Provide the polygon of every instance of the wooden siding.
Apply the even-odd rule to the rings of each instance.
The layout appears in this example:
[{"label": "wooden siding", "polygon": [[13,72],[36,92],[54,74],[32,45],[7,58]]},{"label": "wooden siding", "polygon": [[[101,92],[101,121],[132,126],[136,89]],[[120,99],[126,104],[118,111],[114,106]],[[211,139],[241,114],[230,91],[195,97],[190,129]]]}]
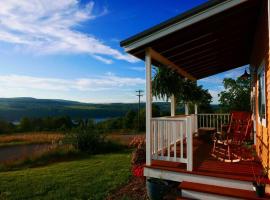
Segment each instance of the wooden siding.
[{"label": "wooden siding", "polygon": [[[254,84],[256,91],[255,97],[256,123],[256,140],[257,154],[261,157],[262,163],[264,167],[270,167],[270,147],[269,149],[270,141],[270,126],[269,128],[270,120],[270,77],[269,54],[269,28],[268,24],[269,20],[268,11],[268,0],[264,0],[264,5],[262,8],[259,18],[256,32],[254,40],[253,50],[251,58],[251,67],[258,69],[264,60],[265,64],[265,73],[266,81],[265,79],[266,87],[266,126],[264,126],[259,122],[258,115],[258,85],[257,74],[254,75]],[[267,188],[268,193],[270,190],[270,188]],[[270,179],[270,172],[268,175]]]}]

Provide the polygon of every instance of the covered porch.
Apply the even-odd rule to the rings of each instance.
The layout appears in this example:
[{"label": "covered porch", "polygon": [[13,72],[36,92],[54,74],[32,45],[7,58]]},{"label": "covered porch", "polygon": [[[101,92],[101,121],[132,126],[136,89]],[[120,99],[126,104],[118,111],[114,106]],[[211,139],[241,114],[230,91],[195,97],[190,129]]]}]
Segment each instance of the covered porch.
[{"label": "covered porch", "polygon": [[[199,140],[196,136],[199,128],[214,128],[217,132],[221,132],[221,125],[229,122],[230,114],[209,114],[199,113],[196,104],[193,113],[189,113],[187,107],[184,115],[175,117],[175,99],[171,96],[171,116],[158,118],[152,118],[152,65],[169,68],[177,72],[180,76],[194,81],[239,67],[250,64],[254,51],[254,43],[258,29],[258,21],[265,1],[245,1],[219,0],[217,1],[210,1],[198,7],[125,40],[121,44],[127,52],[145,61],[146,70],[146,159],[145,176],[160,178],[181,182],[189,180],[198,183],[205,183],[232,188],[237,188],[252,191],[253,173],[258,174],[262,168],[262,164],[251,161],[241,161],[237,163],[227,163],[219,161],[211,156],[212,143]],[[256,133],[254,129],[254,138],[256,138]]]}]

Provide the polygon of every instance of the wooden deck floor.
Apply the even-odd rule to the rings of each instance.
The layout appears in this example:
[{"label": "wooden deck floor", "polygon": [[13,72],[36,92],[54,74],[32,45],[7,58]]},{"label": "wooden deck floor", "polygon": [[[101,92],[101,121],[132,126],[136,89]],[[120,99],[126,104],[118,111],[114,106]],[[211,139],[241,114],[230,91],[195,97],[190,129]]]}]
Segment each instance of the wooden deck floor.
[{"label": "wooden deck floor", "polygon": [[212,157],[211,154],[212,144],[208,144],[198,139],[194,138],[193,143],[193,147],[194,151],[193,156],[193,163],[194,163],[192,172],[186,171],[186,165],[184,164],[173,162],[152,160],[151,166],[145,166],[149,168],[159,169],[177,172],[195,174],[214,177],[233,179],[235,180],[250,181],[252,182],[254,179],[254,173],[257,174],[261,173],[262,168],[261,164],[256,162],[250,161],[242,161],[234,163],[229,163],[220,161]]}]

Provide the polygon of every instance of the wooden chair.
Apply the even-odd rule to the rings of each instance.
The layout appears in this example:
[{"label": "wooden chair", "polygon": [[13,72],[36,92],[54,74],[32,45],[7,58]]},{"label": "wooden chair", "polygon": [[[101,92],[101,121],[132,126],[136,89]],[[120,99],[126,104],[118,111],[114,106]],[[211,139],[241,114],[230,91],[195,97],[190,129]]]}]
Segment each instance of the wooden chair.
[{"label": "wooden chair", "polygon": [[212,156],[222,161],[227,162],[238,162],[242,159],[241,154],[241,149],[244,142],[245,141],[250,139],[252,126],[251,113],[247,112],[243,112],[236,111],[232,112],[231,111],[231,116],[229,124],[226,131],[225,137],[221,138],[217,137],[219,136],[214,137],[214,142],[212,150]]}]

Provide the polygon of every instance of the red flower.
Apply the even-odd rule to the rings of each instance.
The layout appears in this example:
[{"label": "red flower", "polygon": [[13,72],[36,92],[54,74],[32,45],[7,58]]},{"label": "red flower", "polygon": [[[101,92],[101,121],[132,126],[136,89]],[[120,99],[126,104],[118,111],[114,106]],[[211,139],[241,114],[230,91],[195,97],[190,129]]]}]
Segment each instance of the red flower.
[{"label": "red flower", "polygon": [[136,165],[132,167],[132,170],[133,176],[139,177],[143,177],[144,168],[143,165]]}]

